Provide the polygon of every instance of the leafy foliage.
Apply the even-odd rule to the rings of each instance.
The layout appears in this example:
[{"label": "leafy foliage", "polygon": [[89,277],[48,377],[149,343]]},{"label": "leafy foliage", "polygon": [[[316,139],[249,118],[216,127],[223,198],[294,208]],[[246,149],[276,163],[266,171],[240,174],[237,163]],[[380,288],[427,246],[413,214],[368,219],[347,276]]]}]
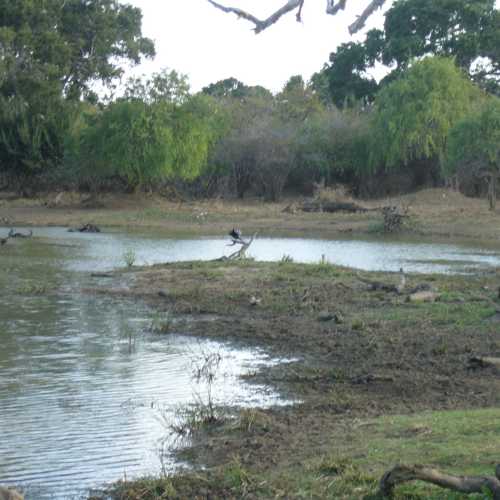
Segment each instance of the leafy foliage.
[{"label": "leafy foliage", "polygon": [[362,171],[368,157],[369,129],[369,113],[356,109],[340,111],[333,109],[327,109],[319,112],[303,123],[297,134],[295,167],[292,176],[295,185],[302,185],[323,179],[329,184],[333,182],[352,182],[359,171]]},{"label": "leafy foliage", "polygon": [[500,11],[495,6],[495,0],[396,0],[386,14],[383,31],[374,28],[368,32],[364,42],[342,44],[330,57],[330,62],[313,77],[314,88],[325,102],[333,102],[338,106],[357,100],[373,101],[379,86],[367,73],[378,62],[390,67],[392,71],[379,83],[382,87],[398,78],[411,64],[414,59],[432,55],[455,58],[456,63],[480,86],[492,93],[500,93]]},{"label": "leafy foliage", "polygon": [[2,49],[2,63],[7,75],[1,89],[5,96],[10,92],[20,93],[30,81],[45,80],[60,84],[66,96],[76,98],[90,91],[90,83],[97,79],[107,83],[123,73],[119,63],[124,60],[138,63],[142,55],[154,56],[153,42],[141,36],[141,14],[140,9],[112,0],[98,0],[88,1],[72,0],[44,2],[29,0],[0,0],[0,45]]},{"label": "leafy foliage", "polygon": [[190,180],[199,176],[205,167],[210,149],[222,129],[223,118],[217,111],[215,102],[207,96],[189,96],[187,79],[174,72],[162,72],[145,81],[135,80],[128,85],[127,97],[111,103],[101,111],[87,116],[85,125],[76,129],[72,140],[68,142],[68,161],[78,171],[82,177],[95,183],[103,179],[117,178],[124,179],[130,188],[136,188],[151,181],[175,178]]},{"label": "leafy foliage", "polygon": [[364,99],[372,102],[378,89],[378,85],[375,80],[366,74],[369,64],[367,51],[364,45],[360,43],[349,42],[341,45],[337,50],[330,55],[330,65],[325,65],[325,67],[321,72],[314,75],[312,80],[314,89],[322,96],[323,100],[333,102],[338,107],[343,107],[347,105],[355,105],[357,101]]},{"label": "leafy foliage", "polygon": [[454,64],[450,59],[436,57],[425,59],[414,64],[402,77],[383,88],[377,98],[373,122],[370,164],[372,168],[382,165],[389,169],[417,160],[426,158],[442,161],[444,157],[447,137],[451,128],[470,111],[475,100],[480,99],[480,93]]},{"label": "leafy foliage", "polygon": [[450,132],[447,148],[447,160],[446,165],[447,171],[451,173],[455,172],[459,166],[468,166],[478,173],[483,170],[500,172],[500,98],[491,98],[478,109],[469,114],[457,123]]},{"label": "leafy foliage", "polygon": [[100,80],[108,84],[123,72],[119,64],[125,60],[137,63],[142,55],[150,56],[154,54],[153,42],[141,36],[141,13],[139,9],[120,3],[116,0],[97,0],[83,2],[79,0],[56,0],[48,2],[37,0],[0,0],[0,172],[18,179],[23,179],[62,165],[66,131],[73,127],[72,121],[78,114],[81,97],[96,100],[91,88],[93,81]]}]

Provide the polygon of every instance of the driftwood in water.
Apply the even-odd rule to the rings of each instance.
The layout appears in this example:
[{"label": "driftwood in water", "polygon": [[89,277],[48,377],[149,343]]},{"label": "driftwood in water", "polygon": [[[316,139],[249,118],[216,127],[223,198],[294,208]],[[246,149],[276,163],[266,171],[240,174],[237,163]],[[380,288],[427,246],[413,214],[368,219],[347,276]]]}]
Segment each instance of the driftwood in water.
[{"label": "driftwood in water", "polygon": [[8,234],[8,238],[28,238],[32,237],[33,233],[32,229],[31,231],[30,229],[28,233],[15,232],[17,231],[14,229],[10,229],[9,233]]},{"label": "driftwood in water", "polygon": [[91,233],[100,233],[101,231],[99,227],[93,224],[88,223],[76,228],[72,228],[68,230],[68,232],[72,232]]},{"label": "driftwood in water", "polygon": [[92,274],[91,272],[91,277],[98,278],[113,278],[114,276],[114,274],[110,272],[93,272]]},{"label": "driftwood in water", "polygon": [[305,212],[325,212],[332,213],[342,211],[351,213],[366,212],[378,209],[368,209],[351,202],[334,202],[314,200],[312,201],[306,202],[302,205],[301,210]]},{"label": "driftwood in water", "polygon": [[399,465],[384,474],[380,482],[380,492],[383,496],[392,497],[396,485],[410,481],[418,480],[426,482],[448,489],[466,494],[481,493],[489,490],[493,495],[493,500],[500,500],[500,465],[496,466],[495,476],[455,476],[440,472],[439,470],[421,465],[408,466],[404,465]]}]

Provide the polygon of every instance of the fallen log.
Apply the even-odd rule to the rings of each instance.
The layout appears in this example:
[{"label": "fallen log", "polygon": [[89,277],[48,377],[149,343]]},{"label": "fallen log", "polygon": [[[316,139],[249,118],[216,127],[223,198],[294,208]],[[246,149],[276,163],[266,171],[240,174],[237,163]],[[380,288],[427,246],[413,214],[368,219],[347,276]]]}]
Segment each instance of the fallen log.
[{"label": "fallen log", "polygon": [[368,209],[354,203],[348,202],[328,202],[313,201],[309,202],[305,202],[300,209],[305,212],[322,212],[333,213],[341,211],[346,212],[352,213],[373,211],[379,209]]},{"label": "fallen log", "polygon": [[392,293],[400,294],[404,291],[406,284],[406,278],[403,269],[401,268],[399,273],[400,275],[400,283],[397,285],[384,283],[382,282],[369,280],[363,277],[359,274],[358,272],[356,276],[358,280],[368,285],[369,285],[371,291],[382,291]]},{"label": "fallen log", "polygon": [[490,367],[494,367],[500,369],[500,358],[494,357],[471,357],[468,361],[468,369],[474,370],[477,369],[481,369]]},{"label": "fallen log", "polygon": [[112,278],[114,277],[113,273],[109,272],[93,272],[92,274],[91,272],[91,277],[96,278]]},{"label": "fallen log", "polygon": [[100,233],[101,231],[99,227],[93,224],[88,223],[76,228],[72,228],[68,229],[68,232],[72,232],[91,233]]},{"label": "fallen log", "polygon": [[495,476],[456,476],[440,472],[439,470],[421,465],[408,466],[404,465],[398,465],[384,474],[380,482],[380,494],[386,497],[392,497],[394,492],[394,488],[399,484],[411,481],[418,480],[433,484],[443,488],[467,494],[490,492],[493,496],[493,500],[500,500],[500,465],[496,465]]},{"label": "fallen log", "polygon": [[31,231],[30,229],[28,233],[15,232],[17,231],[14,229],[10,229],[9,233],[8,234],[8,238],[28,238],[32,237],[33,233],[32,229]]}]

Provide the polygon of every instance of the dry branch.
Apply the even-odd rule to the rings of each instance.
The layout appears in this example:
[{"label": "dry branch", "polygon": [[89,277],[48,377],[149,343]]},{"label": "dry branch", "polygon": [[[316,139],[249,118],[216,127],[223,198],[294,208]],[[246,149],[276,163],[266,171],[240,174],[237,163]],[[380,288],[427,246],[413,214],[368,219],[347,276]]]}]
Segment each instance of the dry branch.
[{"label": "dry branch", "polygon": [[405,291],[406,285],[406,277],[403,269],[401,268],[399,273],[400,277],[400,283],[397,285],[385,283],[382,282],[369,280],[363,277],[358,273],[356,275],[357,279],[365,284],[369,285],[371,291],[382,291],[392,293],[401,294]]},{"label": "dry branch", "polygon": [[[299,23],[301,20],[301,15],[305,0],[289,0],[279,9],[272,14],[266,19],[259,19],[255,16],[239,8],[235,7],[222,5],[214,0],[206,0],[216,8],[226,13],[232,13],[251,22],[255,27],[254,29],[255,33],[259,33],[276,23],[282,16],[292,11],[297,10],[296,18]],[[364,28],[367,20],[375,11],[383,6],[386,0],[372,0],[363,12],[360,14],[355,22],[349,26],[349,31],[351,35],[356,33]],[[341,10],[346,8],[348,0],[341,0],[337,3],[333,0],[327,0],[326,14],[335,15]]]},{"label": "dry branch", "polygon": [[408,466],[404,465],[399,465],[384,474],[380,482],[380,491],[382,495],[389,497],[393,495],[394,488],[399,484],[410,481],[418,480],[426,482],[448,489],[468,494],[477,493],[482,493],[488,489],[493,495],[493,500],[500,500],[500,465],[496,466],[495,476],[455,476],[440,472],[439,470],[421,465]]},{"label": "dry branch", "polygon": [[314,200],[309,202],[305,202],[300,209],[305,212],[324,212],[333,213],[341,211],[352,213],[373,211],[377,209],[368,209],[354,203],[348,202],[333,202],[327,201],[323,202],[320,200]]},{"label": "dry branch", "polygon": [[471,357],[468,361],[468,368],[472,370],[490,367],[494,367],[500,370],[500,358],[496,357]]}]

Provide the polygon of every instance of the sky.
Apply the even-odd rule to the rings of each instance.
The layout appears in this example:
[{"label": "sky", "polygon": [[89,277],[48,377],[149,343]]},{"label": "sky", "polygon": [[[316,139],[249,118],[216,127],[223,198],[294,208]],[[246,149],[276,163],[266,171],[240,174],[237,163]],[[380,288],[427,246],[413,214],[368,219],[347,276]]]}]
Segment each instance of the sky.
[{"label": "sky", "polygon": [[[387,1],[386,7],[373,15],[364,31],[352,37],[348,34],[348,27],[368,4],[370,0],[350,0],[352,5],[334,16],[326,15],[326,0],[306,0],[303,11],[302,23],[298,23],[293,12],[284,17],[277,23],[258,35],[253,32],[251,23],[216,9],[205,0],[123,0],[140,8],[143,13],[143,35],[154,40],[157,54],[154,61],[147,61],[127,73],[136,75],[156,72],[164,68],[174,69],[188,75],[192,90],[197,91],[209,84],[232,76],[248,85],[262,85],[277,93],[292,75],[301,74],[306,81],[326,63],[331,52],[342,42],[363,40],[365,32],[371,27],[383,27],[383,12],[392,4],[391,0]],[[241,8],[261,18],[265,18],[284,4],[286,0],[218,0],[223,4]]]}]

